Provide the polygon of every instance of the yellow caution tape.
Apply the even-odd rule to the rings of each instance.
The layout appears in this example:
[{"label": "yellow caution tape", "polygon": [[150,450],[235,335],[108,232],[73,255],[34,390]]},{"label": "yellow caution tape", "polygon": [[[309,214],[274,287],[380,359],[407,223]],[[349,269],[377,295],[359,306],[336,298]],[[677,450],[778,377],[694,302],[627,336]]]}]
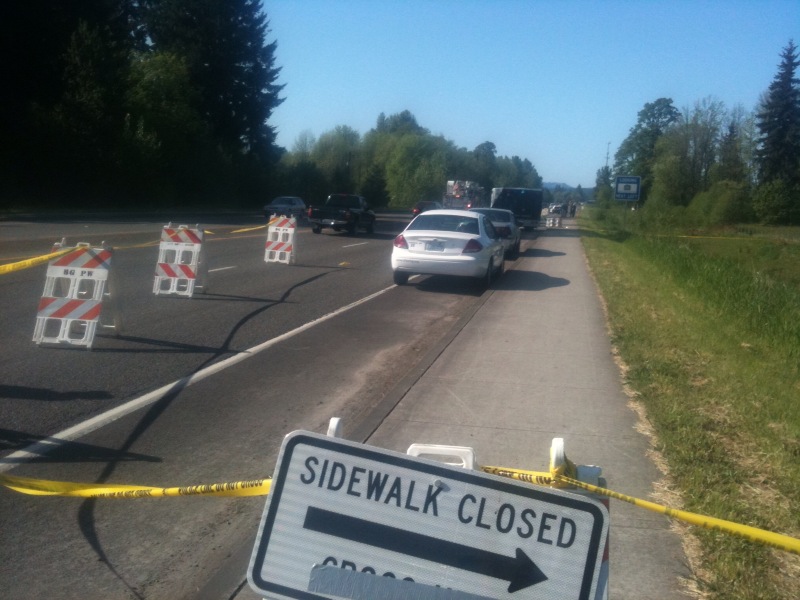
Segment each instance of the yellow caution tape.
[{"label": "yellow caution tape", "polygon": [[484,472],[517,480],[536,485],[549,486],[553,484],[554,480],[550,473],[507,468],[506,467],[486,466],[481,466],[480,469]]},{"label": "yellow caution tape", "polygon": [[35,479],[4,475],[0,475],[0,484],[18,492],[31,495],[58,496],[90,498],[116,498],[173,497],[199,495],[238,497],[268,495],[271,485],[271,479],[262,479],[167,488],[131,485],[111,484],[85,484]]},{"label": "yellow caution tape", "polygon": [[[261,225],[263,226],[258,226],[254,227],[239,229],[231,231],[232,234],[239,233],[248,232],[257,230],[262,229],[267,227],[267,225]],[[270,225],[272,222],[274,221],[270,221]]]},{"label": "yellow caution tape", "polygon": [[717,530],[743,537],[752,541],[800,555],[800,540],[792,537],[716,518],[662,506],[654,503],[632,497],[567,477],[559,476],[560,481],[568,484],[597,494],[613,498],[695,525],[708,529]]},{"label": "yellow caution tape", "polygon": [[[488,466],[478,467],[484,472],[538,485],[546,485],[556,487],[576,487],[597,494],[620,500],[694,525],[731,534],[781,550],[800,555],[800,539],[725,520],[671,508],[616,492],[574,479],[576,468],[572,461],[565,460],[562,467],[551,472],[529,471],[504,467]],[[271,479],[263,479],[167,488],[114,484],[86,484],[44,480],[4,475],[0,475],[0,483],[11,490],[30,495],[94,498],[146,498],[200,495],[239,497],[268,495],[271,487]],[[557,471],[572,473],[572,477]]]},{"label": "yellow caution tape", "polygon": [[8,273],[33,267],[69,253],[76,248],[70,247],[49,254],[13,263],[2,265],[0,265],[0,274],[4,274]]}]

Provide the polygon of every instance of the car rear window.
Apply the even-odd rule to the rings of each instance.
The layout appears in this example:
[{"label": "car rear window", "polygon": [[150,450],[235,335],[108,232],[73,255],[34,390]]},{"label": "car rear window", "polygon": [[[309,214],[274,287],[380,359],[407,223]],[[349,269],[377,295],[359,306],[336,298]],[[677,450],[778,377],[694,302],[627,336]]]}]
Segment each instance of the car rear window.
[{"label": "car rear window", "polygon": [[359,196],[333,195],[329,197],[327,204],[330,206],[345,208],[360,208]]},{"label": "car rear window", "polygon": [[455,215],[430,215],[423,213],[409,225],[407,229],[412,230],[428,230],[437,231],[460,232],[474,234],[479,234],[479,226],[477,217],[466,217]]}]

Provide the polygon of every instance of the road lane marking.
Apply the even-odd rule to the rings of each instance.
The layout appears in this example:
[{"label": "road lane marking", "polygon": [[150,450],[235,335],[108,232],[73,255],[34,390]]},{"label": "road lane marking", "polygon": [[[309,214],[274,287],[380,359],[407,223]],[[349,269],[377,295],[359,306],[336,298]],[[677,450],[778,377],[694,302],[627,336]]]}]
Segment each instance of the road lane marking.
[{"label": "road lane marking", "polygon": [[205,368],[191,375],[184,377],[67,429],[39,441],[0,459],[0,473],[6,472],[30,460],[39,458],[47,453],[60,447],[66,442],[74,441],[137,410],[150,405],[172,392],[178,392],[191,385],[203,380],[278,344],[363,304],[398,286],[392,285],[285,333]]},{"label": "road lane marking", "polygon": [[359,242],[361,243],[357,243],[341,246],[344,248],[348,248],[357,246],[364,245],[368,244],[368,242]]},{"label": "road lane marking", "polygon": [[237,266],[229,266],[225,267],[221,267],[213,269],[209,269],[208,273],[212,272],[215,272],[233,269],[237,268]]}]

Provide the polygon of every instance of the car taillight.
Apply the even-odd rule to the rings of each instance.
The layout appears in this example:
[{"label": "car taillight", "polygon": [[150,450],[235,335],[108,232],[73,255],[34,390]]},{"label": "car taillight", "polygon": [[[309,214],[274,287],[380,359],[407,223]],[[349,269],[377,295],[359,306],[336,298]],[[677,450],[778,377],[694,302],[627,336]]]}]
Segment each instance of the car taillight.
[{"label": "car taillight", "polygon": [[408,249],[408,245],[407,242],[402,234],[400,234],[395,238],[394,242],[394,246],[398,248],[404,249]]},{"label": "car taillight", "polygon": [[480,252],[483,248],[482,244],[478,240],[473,238],[469,240],[462,251],[462,253],[471,253]]},{"label": "car taillight", "polygon": [[309,207],[307,212],[307,216],[310,217],[312,216],[312,210],[314,210],[310,207]]}]

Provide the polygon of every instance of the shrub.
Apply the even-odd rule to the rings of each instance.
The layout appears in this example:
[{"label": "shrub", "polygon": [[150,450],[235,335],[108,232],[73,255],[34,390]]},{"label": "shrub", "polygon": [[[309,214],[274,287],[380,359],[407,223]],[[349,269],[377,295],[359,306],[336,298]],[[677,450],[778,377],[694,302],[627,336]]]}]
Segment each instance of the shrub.
[{"label": "shrub", "polygon": [[773,180],[758,187],[754,195],[753,204],[756,215],[762,223],[771,225],[784,224],[791,225],[800,223],[800,189],[796,186],[791,186],[783,180]]},{"label": "shrub", "polygon": [[692,219],[699,223],[710,226],[753,222],[755,218],[749,188],[746,184],[732,181],[721,181],[712,185],[710,189],[695,196],[689,206],[689,214]]}]

